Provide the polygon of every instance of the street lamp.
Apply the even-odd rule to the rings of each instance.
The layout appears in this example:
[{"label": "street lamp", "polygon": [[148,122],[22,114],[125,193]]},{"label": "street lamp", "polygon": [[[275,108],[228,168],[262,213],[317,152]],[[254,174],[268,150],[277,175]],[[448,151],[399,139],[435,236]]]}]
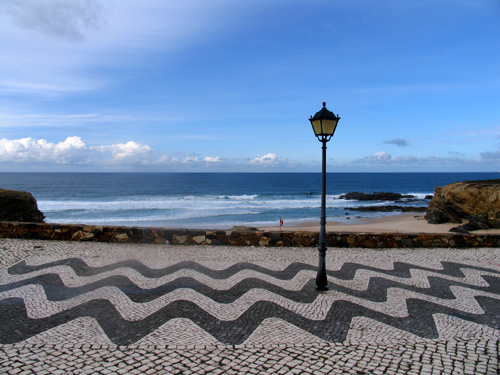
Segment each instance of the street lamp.
[{"label": "street lamp", "polygon": [[310,117],[309,121],[310,121],[315,134],[319,141],[322,142],[322,184],[321,207],[321,226],[318,246],[319,256],[319,265],[316,279],[317,291],[324,291],[328,290],[327,285],[327,281],[325,261],[325,257],[327,248],[326,243],[326,148],[327,150],[326,144],[331,138],[335,131],[340,118],[326,108],[326,102],[323,102],[323,108],[314,115]]}]

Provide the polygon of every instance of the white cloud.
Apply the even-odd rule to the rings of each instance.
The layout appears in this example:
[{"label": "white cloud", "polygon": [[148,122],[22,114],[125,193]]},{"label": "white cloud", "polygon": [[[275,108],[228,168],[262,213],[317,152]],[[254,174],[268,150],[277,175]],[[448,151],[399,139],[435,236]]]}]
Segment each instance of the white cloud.
[{"label": "white cloud", "polygon": [[382,162],[390,161],[394,158],[386,152],[384,151],[380,151],[382,152],[376,152],[364,159],[367,161],[371,161]]},{"label": "white cloud", "polygon": [[197,157],[190,157],[188,156],[181,160],[182,163],[197,163],[199,161]]},{"label": "white cloud", "polygon": [[138,165],[142,164],[145,165],[154,163],[157,159],[154,151],[149,145],[143,145],[133,141],[130,141],[124,144],[116,144],[108,146],[104,146],[94,147],[95,150],[105,153],[111,153],[111,159],[106,160],[106,163],[115,164],[125,164]]},{"label": "white cloud", "polygon": [[149,146],[132,141],[122,144],[88,146],[82,138],[77,136],[67,137],[64,141],[57,143],[51,143],[44,139],[25,138],[12,140],[4,139],[0,139],[0,162],[21,163],[31,163],[77,165],[150,165],[164,164],[168,162],[168,157],[164,155],[159,155]]},{"label": "white cloud", "polygon": [[209,156],[204,158],[204,161],[208,163],[217,163],[222,161],[222,160],[219,156],[215,157],[214,157]]},{"label": "white cloud", "polygon": [[187,156],[181,159],[174,157],[171,158],[170,161],[173,164],[188,164],[192,165],[194,164],[198,164],[199,160],[198,157]]},{"label": "white cloud", "polygon": [[38,140],[31,138],[25,138],[14,140],[0,139],[0,162],[33,163],[40,162],[44,163],[67,164],[73,164],[80,165],[89,163],[89,149],[83,140],[79,137],[69,137],[64,141],[56,144],[50,143],[43,139]]},{"label": "white cloud", "polygon": [[267,154],[262,156],[258,156],[254,158],[254,159],[250,161],[250,164],[265,165],[276,165],[280,163],[285,161],[285,159],[279,157],[275,154],[273,153],[269,153]]}]

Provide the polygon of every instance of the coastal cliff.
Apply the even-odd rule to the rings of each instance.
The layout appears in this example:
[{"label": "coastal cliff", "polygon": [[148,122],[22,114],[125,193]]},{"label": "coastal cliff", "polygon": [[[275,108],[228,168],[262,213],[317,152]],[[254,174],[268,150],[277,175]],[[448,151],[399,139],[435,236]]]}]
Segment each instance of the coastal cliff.
[{"label": "coastal cliff", "polygon": [[437,224],[449,222],[454,223],[460,223],[468,219],[468,223],[452,229],[452,231],[460,231],[465,232],[479,229],[500,228],[500,180],[483,180],[481,181],[472,181],[460,182],[435,188],[434,195],[430,203],[425,216],[426,220],[432,224]]},{"label": "coastal cliff", "polygon": [[36,200],[31,193],[27,192],[4,189],[0,189],[0,221],[31,222],[42,223],[46,219],[44,215],[38,208]]}]

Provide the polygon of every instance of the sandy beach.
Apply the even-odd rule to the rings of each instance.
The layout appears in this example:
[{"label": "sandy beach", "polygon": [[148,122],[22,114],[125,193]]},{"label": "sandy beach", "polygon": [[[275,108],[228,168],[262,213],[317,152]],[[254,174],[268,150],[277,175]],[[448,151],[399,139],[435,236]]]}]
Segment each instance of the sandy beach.
[{"label": "sandy beach", "polygon": [[[455,223],[435,224],[429,224],[424,218],[424,214],[409,214],[393,215],[380,218],[358,219],[354,223],[338,222],[327,222],[327,232],[348,232],[371,233],[448,233],[451,228],[460,225]],[[319,231],[320,227],[319,222],[308,222],[295,225],[286,225],[286,221],[281,230],[290,231]],[[487,230],[482,230],[471,232],[479,234],[500,234],[500,229],[491,229]],[[262,227],[258,229],[269,231],[280,231],[280,226],[273,226],[269,227]]]}]

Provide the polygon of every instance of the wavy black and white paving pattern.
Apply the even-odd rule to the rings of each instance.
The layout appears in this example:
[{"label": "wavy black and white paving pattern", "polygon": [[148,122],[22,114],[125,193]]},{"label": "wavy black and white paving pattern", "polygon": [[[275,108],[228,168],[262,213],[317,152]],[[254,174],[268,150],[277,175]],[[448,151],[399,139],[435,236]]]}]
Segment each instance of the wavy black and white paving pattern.
[{"label": "wavy black and white paving pattern", "polygon": [[[89,266],[84,259],[68,258],[31,266],[22,261],[10,267],[0,286],[0,342],[5,344],[24,341],[79,322],[89,329],[101,332],[114,344],[125,345],[152,340],[167,343],[178,340],[184,332],[223,344],[239,344],[258,341],[285,332],[300,334],[310,340],[343,342],[358,323],[376,329],[381,325],[409,335],[427,339],[437,338],[442,334],[438,317],[450,317],[493,331],[500,330],[500,272],[496,269],[443,261],[439,269],[405,262],[394,262],[391,270],[346,261],[339,269],[328,271],[329,292],[317,293],[314,283],[316,267],[302,262],[292,262],[279,271],[249,262],[236,263],[222,269],[214,269],[193,261],[180,261],[163,268],[151,268],[137,260],[121,261],[98,267]],[[181,330],[174,339],[171,332]]]}]

